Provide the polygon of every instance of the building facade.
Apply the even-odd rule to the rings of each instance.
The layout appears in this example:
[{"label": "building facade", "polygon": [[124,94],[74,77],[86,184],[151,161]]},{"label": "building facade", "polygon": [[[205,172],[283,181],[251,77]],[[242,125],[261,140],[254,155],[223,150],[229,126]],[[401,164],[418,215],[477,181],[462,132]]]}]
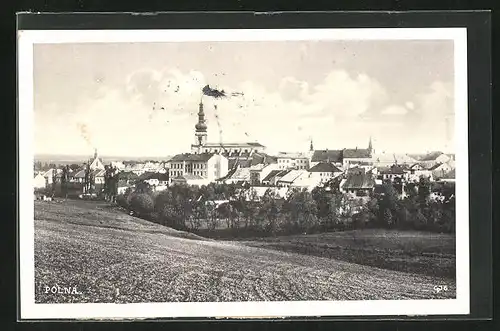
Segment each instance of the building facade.
[{"label": "building facade", "polygon": [[190,175],[199,176],[200,178],[208,180],[208,182],[214,182],[215,180],[224,176],[228,173],[228,161],[226,157],[220,154],[210,153],[204,153],[196,154],[186,153],[176,155],[167,162],[169,169],[170,178],[175,178],[179,176]]},{"label": "building facade", "polygon": [[289,169],[301,170],[305,170],[309,169],[309,157],[307,154],[299,153],[285,153],[283,152],[276,155],[278,166],[278,168],[282,170]]}]

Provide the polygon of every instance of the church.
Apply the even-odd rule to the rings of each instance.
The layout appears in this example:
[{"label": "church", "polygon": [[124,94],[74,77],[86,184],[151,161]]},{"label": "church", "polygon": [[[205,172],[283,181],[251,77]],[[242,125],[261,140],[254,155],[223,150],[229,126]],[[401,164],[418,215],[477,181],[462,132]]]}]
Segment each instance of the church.
[{"label": "church", "polygon": [[257,152],[257,153],[261,153],[265,151],[265,146],[257,142],[231,143],[222,142],[218,143],[210,142],[207,141],[208,135],[207,130],[208,128],[206,122],[203,103],[200,101],[198,115],[198,121],[195,127],[195,140],[191,147],[191,151],[193,154],[208,153],[220,153],[226,156],[246,155]]},{"label": "church", "polygon": [[221,154],[229,160],[229,168],[238,165],[243,167],[252,165],[252,163],[264,161],[275,161],[274,158],[265,153],[266,147],[258,142],[244,142],[240,143],[232,142],[221,142],[217,143],[213,142],[208,142],[208,138],[207,127],[204,110],[204,106],[202,101],[200,101],[198,115],[198,121],[195,126],[195,140],[191,147],[191,154],[197,154],[210,153]]}]

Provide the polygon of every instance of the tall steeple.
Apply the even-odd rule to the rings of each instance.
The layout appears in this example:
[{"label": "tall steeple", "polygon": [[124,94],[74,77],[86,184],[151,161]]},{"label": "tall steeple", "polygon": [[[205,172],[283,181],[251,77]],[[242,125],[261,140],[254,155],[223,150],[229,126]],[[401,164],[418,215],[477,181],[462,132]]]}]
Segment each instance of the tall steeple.
[{"label": "tall steeple", "polygon": [[314,151],[313,142],[312,138],[310,142],[310,147],[309,151],[312,152]]},{"label": "tall steeple", "polygon": [[200,100],[199,107],[198,117],[198,121],[196,125],[195,126],[195,145],[202,146],[206,144],[207,140],[207,128],[204,111],[202,100]]},{"label": "tall steeple", "polygon": [[370,135],[368,149],[370,153],[373,151],[372,141],[372,137]]},{"label": "tall steeple", "polygon": [[98,156],[97,147],[96,149],[95,147],[94,152],[94,161]]}]

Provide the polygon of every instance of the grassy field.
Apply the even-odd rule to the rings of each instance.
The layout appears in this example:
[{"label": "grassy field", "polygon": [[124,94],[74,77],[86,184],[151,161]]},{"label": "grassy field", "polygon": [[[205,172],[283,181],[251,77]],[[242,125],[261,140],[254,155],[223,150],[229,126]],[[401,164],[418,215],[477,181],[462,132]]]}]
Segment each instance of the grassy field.
[{"label": "grassy field", "polygon": [[[69,200],[65,202],[35,202],[35,302],[53,303],[82,302],[112,302],[119,303],[142,302],[283,300],[357,300],[454,298],[456,291],[455,279],[448,277],[402,272],[344,261],[337,256],[320,257],[317,249],[306,250],[283,248],[285,242],[294,243],[296,248],[309,241],[309,246],[332,245],[349,245],[360,239],[362,231],[350,239],[346,232],[344,239],[335,239],[338,234],[306,236],[234,242],[209,240],[132,217],[102,203]],[[386,243],[384,237],[366,232],[370,245],[380,245],[388,250],[397,250],[406,240],[404,236],[395,236]],[[79,294],[60,294],[46,293],[45,287],[57,286],[64,287],[76,287]],[[449,291],[436,293],[434,289],[435,285],[446,285]],[[451,254],[446,244],[442,254]],[[425,245],[425,241],[417,240],[420,244]],[[438,239],[435,243],[437,251]]]},{"label": "grassy field", "polygon": [[364,229],[351,231],[304,235],[258,238],[242,242],[251,246],[329,258],[387,269],[455,279],[456,273],[455,236],[448,234],[439,234],[428,232],[406,231],[375,229]]}]

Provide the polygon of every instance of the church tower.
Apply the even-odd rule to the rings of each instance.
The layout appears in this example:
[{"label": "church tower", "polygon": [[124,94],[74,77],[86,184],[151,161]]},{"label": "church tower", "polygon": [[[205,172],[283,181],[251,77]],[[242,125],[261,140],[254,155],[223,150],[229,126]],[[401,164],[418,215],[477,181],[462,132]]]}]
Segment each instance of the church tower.
[{"label": "church tower", "polygon": [[372,138],[370,135],[369,141],[368,150],[370,154],[370,155],[374,153],[374,150],[372,144]]},{"label": "church tower", "polygon": [[195,140],[194,144],[199,147],[200,147],[204,146],[207,142],[207,128],[204,111],[202,102],[200,99],[198,117],[198,122],[195,126]]},{"label": "church tower", "polygon": [[310,147],[309,151],[312,152],[314,151],[313,142],[312,138],[310,141]]}]

